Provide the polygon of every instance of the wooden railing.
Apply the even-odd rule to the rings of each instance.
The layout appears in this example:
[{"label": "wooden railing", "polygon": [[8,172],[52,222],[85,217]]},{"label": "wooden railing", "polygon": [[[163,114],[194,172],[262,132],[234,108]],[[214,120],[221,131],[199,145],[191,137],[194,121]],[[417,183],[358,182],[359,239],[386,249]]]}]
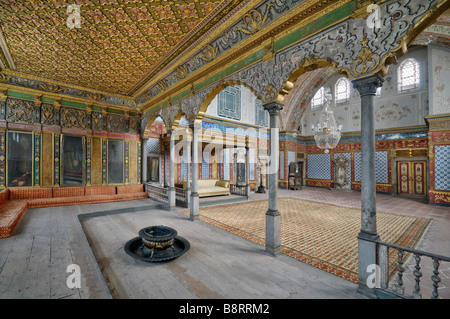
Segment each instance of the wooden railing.
[{"label": "wooden railing", "polygon": [[176,206],[188,208],[188,199],[187,197],[188,193],[186,189],[180,188],[175,187],[176,202]]},{"label": "wooden railing", "polygon": [[168,188],[161,187],[156,185],[146,184],[145,187],[147,193],[149,198],[156,201],[164,203],[168,205],[169,204],[168,193]]},{"label": "wooden railing", "polygon": [[[427,279],[432,281],[432,290],[431,299],[435,299],[439,298],[439,294],[438,290],[441,279],[439,275],[439,267],[441,262],[450,262],[450,257],[443,256],[393,244],[380,241],[377,241],[377,258],[380,269],[380,280],[378,289],[380,289],[399,298],[411,298],[420,299],[422,298],[421,287],[422,278],[423,274],[421,270],[421,264],[422,258],[431,258],[433,262],[433,274]],[[404,265],[406,262],[405,258],[409,254],[414,265],[413,275],[415,282],[412,294],[405,294],[405,286],[403,280],[404,273],[406,269]],[[392,249],[397,251],[397,255],[394,263],[389,261],[390,251]],[[389,284],[390,269],[398,271],[394,276],[391,288]]]},{"label": "wooden railing", "polygon": [[234,184],[230,184],[230,193],[235,195],[244,196],[248,196],[249,194],[247,192],[247,187],[245,186],[239,186]]}]

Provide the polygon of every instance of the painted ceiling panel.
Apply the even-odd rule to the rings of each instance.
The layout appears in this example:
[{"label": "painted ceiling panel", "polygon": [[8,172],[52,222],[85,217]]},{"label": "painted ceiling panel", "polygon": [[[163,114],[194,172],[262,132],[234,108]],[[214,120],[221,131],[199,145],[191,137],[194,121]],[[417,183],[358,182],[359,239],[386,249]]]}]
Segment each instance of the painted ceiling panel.
[{"label": "painted ceiling panel", "polygon": [[[63,1],[11,0],[0,0],[0,21],[3,34],[15,65],[15,72],[36,77],[70,84],[106,92],[125,95],[157,65],[182,43],[193,39],[192,30],[216,14],[215,8],[231,1],[228,0],[145,1],[141,0],[81,0],[73,2],[80,6],[80,28],[69,28],[66,22],[72,13],[67,10],[71,3]],[[195,35],[200,37],[201,33],[196,30]]]}]

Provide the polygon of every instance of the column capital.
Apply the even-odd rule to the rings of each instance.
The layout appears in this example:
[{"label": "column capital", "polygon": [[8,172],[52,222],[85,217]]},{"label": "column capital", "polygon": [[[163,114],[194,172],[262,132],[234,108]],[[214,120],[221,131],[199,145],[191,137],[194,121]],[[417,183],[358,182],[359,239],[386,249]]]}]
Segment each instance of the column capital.
[{"label": "column capital", "polygon": [[270,115],[278,115],[279,111],[283,110],[284,104],[279,102],[274,101],[263,105],[264,109],[268,111]]},{"label": "column capital", "polygon": [[194,124],[189,124],[189,127],[192,132],[194,132],[194,130],[202,129],[201,128],[201,123],[192,123]]},{"label": "column capital", "polygon": [[379,74],[374,74],[374,75],[364,78],[351,81],[353,82],[353,87],[359,91],[360,95],[360,96],[373,95],[373,97],[376,93],[377,88],[382,86],[384,81],[384,78]]}]

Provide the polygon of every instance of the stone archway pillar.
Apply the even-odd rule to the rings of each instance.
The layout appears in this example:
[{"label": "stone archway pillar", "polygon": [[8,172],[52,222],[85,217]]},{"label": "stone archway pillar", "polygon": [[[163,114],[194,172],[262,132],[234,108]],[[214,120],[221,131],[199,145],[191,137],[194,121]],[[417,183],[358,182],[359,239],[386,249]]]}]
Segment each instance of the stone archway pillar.
[{"label": "stone archway pillar", "polygon": [[169,194],[168,198],[169,202],[169,208],[177,206],[176,205],[175,180],[175,147],[175,131],[173,130],[167,130],[170,135],[170,148],[169,152],[170,156],[169,161]]},{"label": "stone archway pillar", "polygon": [[367,285],[367,280],[374,270],[368,272],[368,265],[377,265],[377,246],[376,242],[379,238],[377,233],[376,218],[376,189],[375,166],[375,119],[374,121],[375,97],[377,88],[382,86],[384,79],[378,74],[369,77],[353,81],[354,87],[359,91],[361,98],[361,156],[362,160],[361,167],[361,230],[358,236],[358,292],[364,295],[372,297],[376,297],[374,289],[370,289]]},{"label": "stone archway pillar", "polygon": [[269,175],[269,208],[266,214],[266,253],[274,257],[275,257],[281,253],[280,244],[281,246],[280,233],[280,215],[278,209],[278,200],[277,195],[278,185],[277,185],[279,165],[279,129],[278,125],[279,119],[279,113],[283,108],[283,104],[278,102],[271,102],[263,105],[264,109],[268,111],[270,115],[270,152]]},{"label": "stone archway pillar", "polygon": [[192,140],[190,136],[188,130],[186,130],[186,142],[184,152],[187,154],[183,157],[186,159],[187,170],[186,175],[187,184],[186,182],[186,200],[188,205],[190,204],[191,198],[190,200],[191,194],[191,187],[190,183],[191,179],[191,170],[190,168],[192,160],[191,159],[191,146]]},{"label": "stone archway pillar", "polygon": [[148,170],[147,163],[148,152],[147,151],[147,146],[148,138],[146,138],[142,137],[142,141],[141,145],[142,151],[142,158],[141,162],[142,168],[141,172],[142,176],[141,179],[143,184],[146,184],[147,182],[147,175],[148,177],[147,170]]},{"label": "stone archway pillar", "polygon": [[198,141],[198,137],[200,126],[200,124],[192,124],[189,126],[192,132],[192,178],[190,206],[190,220],[195,221],[199,219],[199,205],[198,182],[198,177],[199,173],[198,168],[199,161],[198,156],[198,147],[199,149]]}]

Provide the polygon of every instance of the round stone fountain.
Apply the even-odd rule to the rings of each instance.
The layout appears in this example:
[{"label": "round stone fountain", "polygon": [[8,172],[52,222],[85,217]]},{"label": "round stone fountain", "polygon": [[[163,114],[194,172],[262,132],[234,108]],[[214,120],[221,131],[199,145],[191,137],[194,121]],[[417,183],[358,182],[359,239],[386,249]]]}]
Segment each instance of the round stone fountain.
[{"label": "round stone fountain", "polygon": [[175,229],[165,226],[159,225],[161,226],[151,226],[144,228],[139,231],[139,236],[130,240],[126,243],[124,248],[127,254],[133,257],[144,261],[155,262],[168,261],[179,257],[191,248],[189,242],[185,239],[179,236]]}]

